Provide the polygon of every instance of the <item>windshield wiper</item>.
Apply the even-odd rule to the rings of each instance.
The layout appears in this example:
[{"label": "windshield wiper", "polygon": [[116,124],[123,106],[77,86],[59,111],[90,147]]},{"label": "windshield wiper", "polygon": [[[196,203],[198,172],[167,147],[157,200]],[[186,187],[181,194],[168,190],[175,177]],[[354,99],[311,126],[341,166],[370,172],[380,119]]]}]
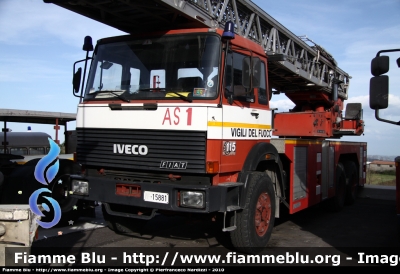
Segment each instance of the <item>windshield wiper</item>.
[{"label": "windshield wiper", "polygon": [[102,93],[107,93],[107,92],[112,94],[116,96],[118,98],[126,102],[130,102],[130,100],[122,95],[125,93],[125,90],[117,91],[119,92],[123,92],[120,94],[116,93],[116,91],[108,90],[99,90],[95,92],[95,94]]},{"label": "windshield wiper", "polygon": [[116,97],[126,102],[130,102],[130,100],[126,98],[121,94],[118,94],[113,91],[110,91],[110,93],[116,96],[118,96]]},{"label": "windshield wiper", "polygon": [[[158,91],[166,91],[168,93],[172,93],[176,95],[180,98],[188,102],[192,102],[193,100],[189,96],[185,96],[176,91],[172,90],[173,89],[159,88],[144,88],[137,91],[153,91],[151,90]],[[183,90],[182,92],[184,92]]]},{"label": "windshield wiper", "polygon": [[176,95],[178,95],[178,97],[186,101],[191,102],[192,102],[192,98],[189,98],[189,96],[185,96],[175,91],[168,91],[168,93],[172,93]]}]

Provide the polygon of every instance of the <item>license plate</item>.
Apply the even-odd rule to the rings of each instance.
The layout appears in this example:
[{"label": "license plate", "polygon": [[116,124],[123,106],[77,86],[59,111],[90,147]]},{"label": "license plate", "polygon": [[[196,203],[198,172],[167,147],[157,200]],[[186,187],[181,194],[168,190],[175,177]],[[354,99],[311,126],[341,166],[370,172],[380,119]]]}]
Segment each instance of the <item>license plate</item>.
[{"label": "license plate", "polygon": [[151,202],[167,204],[169,203],[169,194],[167,193],[154,192],[148,191],[144,191],[144,201]]}]

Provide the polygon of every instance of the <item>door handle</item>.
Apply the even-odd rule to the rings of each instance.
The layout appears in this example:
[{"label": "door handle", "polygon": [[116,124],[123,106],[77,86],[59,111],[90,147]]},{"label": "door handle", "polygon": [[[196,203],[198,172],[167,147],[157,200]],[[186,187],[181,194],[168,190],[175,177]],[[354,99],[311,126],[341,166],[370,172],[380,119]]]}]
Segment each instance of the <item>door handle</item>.
[{"label": "door handle", "polygon": [[257,120],[259,116],[259,112],[257,111],[252,111],[251,113],[252,117],[253,115]]}]

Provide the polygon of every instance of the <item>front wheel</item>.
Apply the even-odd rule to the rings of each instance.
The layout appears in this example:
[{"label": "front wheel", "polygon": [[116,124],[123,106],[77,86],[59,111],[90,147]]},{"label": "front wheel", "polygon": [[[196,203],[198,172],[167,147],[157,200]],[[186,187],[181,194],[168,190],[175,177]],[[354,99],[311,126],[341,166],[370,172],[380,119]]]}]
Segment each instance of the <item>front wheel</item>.
[{"label": "front wheel", "polygon": [[[274,225],[275,217],[275,192],[270,177],[264,173],[260,172],[254,172],[251,177],[246,195],[245,205],[243,210],[237,212],[237,217],[236,222],[237,228],[231,232],[231,240],[234,247],[239,251],[252,254],[259,253],[267,244],[271,236]],[[234,216],[231,219],[231,225],[233,225]]]},{"label": "front wheel", "polygon": [[[78,199],[70,196],[69,193],[70,189],[69,184],[69,180],[70,174],[79,174],[80,169],[79,165],[69,160],[61,159],[59,161],[59,170],[56,176],[50,184],[48,188],[52,191],[51,195],[58,203],[60,207],[61,211],[61,218],[57,225],[58,227],[69,226],[79,219],[83,211],[83,207],[84,203]],[[47,218],[45,217],[41,219],[46,222]]]}]

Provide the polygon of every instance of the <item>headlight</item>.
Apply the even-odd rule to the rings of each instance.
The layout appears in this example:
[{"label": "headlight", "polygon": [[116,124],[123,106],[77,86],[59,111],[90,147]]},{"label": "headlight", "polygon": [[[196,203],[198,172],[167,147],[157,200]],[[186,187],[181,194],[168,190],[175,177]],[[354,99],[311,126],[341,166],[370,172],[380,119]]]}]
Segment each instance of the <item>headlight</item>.
[{"label": "headlight", "polygon": [[196,191],[181,191],[180,194],[180,205],[183,207],[202,208],[204,208],[205,201],[204,200],[204,192]]},{"label": "headlight", "polygon": [[76,180],[72,180],[71,187],[73,194],[80,195],[88,195],[89,193],[89,183],[86,181]]}]

